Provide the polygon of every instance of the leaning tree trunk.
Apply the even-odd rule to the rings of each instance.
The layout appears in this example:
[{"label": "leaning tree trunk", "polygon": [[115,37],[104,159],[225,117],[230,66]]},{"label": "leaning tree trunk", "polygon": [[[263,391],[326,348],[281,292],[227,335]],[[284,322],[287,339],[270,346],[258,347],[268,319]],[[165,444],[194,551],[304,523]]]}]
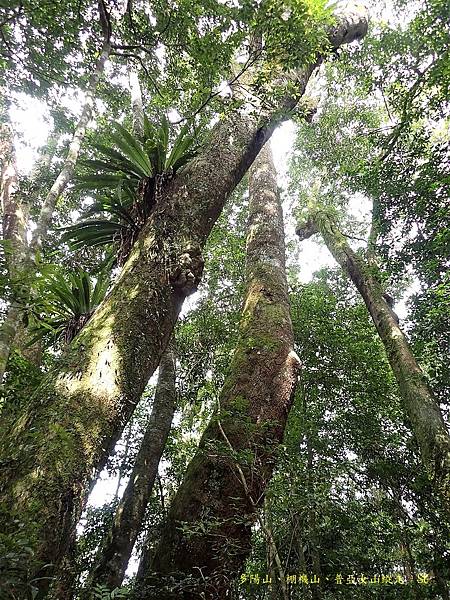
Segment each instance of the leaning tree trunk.
[{"label": "leaning tree trunk", "polygon": [[[217,123],[211,131],[203,152],[189,163],[169,184],[162,199],[143,228],[114,287],[31,399],[29,405],[2,441],[0,454],[3,470],[0,492],[1,528],[12,535],[20,527],[35,555],[35,562],[30,567],[30,576],[50,575],[65,553],[79,517],[88,485],[97,467],[113,447],[136,405],[149,378],[157,367],[171,334],[185,297],[195,290],[200,280],[203,266],[201,250],[227,199],[281,119],[279,109],[261,123],[246,115],[245,110]],[[360,38],[367,32],[367,15],[357,11],[341,18],[329,37],[333,48]],[[280,108],[292,109],[303,93],[310,75],[320,60],[318,56],[316,63],[302,70],[292,84],[297,86],[296,97],[287,99]],[[39,579],[42,591],[48,586],[48,579]],[[39,563],[48,566],[43,570],[37,569]]]},{"label": "leaning tree trunk", "polygon": [[397,381],[404,408],[410,422],[417,441],[423,462],[434,488],[441,498],[446,511],[450,516],[450,437],[438,404],[427,384],[424,375],[415,358],[403,333],[399,327],[397,317],[384,298],[382,288],[374,276],[370,267],[350,247],[345,237],[326,213],[320,211],[309,217],[308,221],[298,226],[297,231],[300,239],[305,239],[316,232],[320,232],[330,252],[350,278],[361,295],[371,316],[385,349],[390,364]]},{"label": "leaning tree trunk", "polygon": [[198,451],[189,465],[185,478],[172,503],[152,565],[152,569],[138,584],[137,597],[168,599],[225,598],[233,577],[237,574],[250,550],[251,525],[255,520],[276,461],[276,451],[282,438],[294,390],[299,362],[293,348],[293,336],[285,271],[285,254],[282,209],[270,149],[266,146],[262,150],[250,173],[249,222],[246,269],[247,287],[238,341],[230,372],[220,396],[218,408],[200,442]]},{"label": "leaning tree trunk", "polygon": [[89,579],[87,587],[90,591],[97,585],[103,585],[112,590],[121,585],[136,540],[139,533],[158,470],[158,466],[170,431],[176,404],[175,373],[175,358],[173,343],[169,343],[161,359],[157,384],[152,411],[146,429],[130,478],[116,512],[112,527],[98,555],[97,562]]},{"label": "leaning tree trunk", "polygon": [[[97,85],[102,75],[111,50],[109,19],[105,12],[103,3],[99,2],[100,19],[103,33],[103,43],[101,51],[89,80],[85,93],[85,99],[81,115],[76,127],[61,170],[52,186],[47,194],[40,211],[36,227],[33,231],[29,247],[24,243],[23,252],[17,264],[17,277],[23,281],[22,286],[29,292],[30,283],[29,279],[33,271],[34,256],[46,239],[58,198],[60,197],[73,177],[74,172],[83,139],[86,133],[87,127],[92,115]],[[20,327],[20,321],[22,313],[22,307],[26,302],[27,293],[24,298],[13,300],[7,312],[4,323],[0,326],[0,385],[3,379],[7,363],[15,338]]]}]

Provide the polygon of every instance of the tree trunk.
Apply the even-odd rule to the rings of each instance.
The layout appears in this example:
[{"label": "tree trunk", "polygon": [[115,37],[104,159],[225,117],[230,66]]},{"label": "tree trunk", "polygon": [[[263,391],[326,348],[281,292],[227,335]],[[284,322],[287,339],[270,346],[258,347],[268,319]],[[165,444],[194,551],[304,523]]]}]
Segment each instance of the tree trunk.
[{"label": "tree trunk", "polygon": [[258,520],[266,540],[266,544],[268,551],[268,566],[272,582],[271,585],[271,596],[276,600],[281,597],[284,600],[289,600],[289,591],[287,583],[286,574],[279,554],[278,549],[273,533],[270,516],[266,506],[263,512],[259,517]]},{"label": "tree trunk", "polygon": [[313,449],[311,444],[309,427],[305,433],[307,449],[307,483],[309,502],[307,513],[309,552],[311,563],[311,570],[316,582],[311,584],[312,600],[321,600],[322,596],[322,587],[321,563],[319,549],[319,541],[317,532],[316,511],[316,502],[314,488],[314,483],[315,474],[313,460]]},{"label": "tree trunk", "polygon": [[21,201],[18,192],[18,178],[13,141],[13,134],[10,126],[6,124],[1,127],[0,133],[2,144],[2,152],[3,158],[0,179],[0,200],[2,211],[2,233],[5,244],[3,248],[11,291],[10,305],[6,313],[5,318],[0,328],[0,384],[3,377],[15,333],[20,324],[21,310],[21,300],[24,290],[20,280],[21,266],[26,255],[26,231],[28,219],[28,211]]},{"label": "tree trunk", "polygon": [[133,548],[141,527],[147,505],[151,495],[159,464],[170,430],[176,404],[175,375],[175,356],[173,346],[170,342],[161,359],[153,407],[136,461],[127,486],[117,509],[112,528],[98,556],[98,560],[87,586],[90,590],[100,584],[111,590],[121,585]]},{"label": "tree trunk", "polygon": [[397,381],[404,408],[410,422],[418,444],[424,465],[436,491],[440,496],[445,510],[450,516],[450,437],[438,404],[427,385],[423,374],[413,355],[406,339],[399,327],[397,317],[383,296],[383,290],[365,261],[351,249],[345,237],[326,213],[317,210],[307,222],[298,226],[297,233],[302,240],[316,232],[320,232],[330,252],[350,278],[361,295],[371,316],[385,349],[390,364]]},{"label": "tree trunk", "polygon": [[127,462],[130,446],[131,437],[132,431],[132,422],[131,420],[127,427],[127,432],[125,438],[125,448],[123,457],[121,460],[118,473],[116,489],[114,495],[114,500],[119,500],[120,488],[121,484],[124,473],[127,469]]},{"label": "tree trunk", "polygon": [[[306,540],[304,540],[302,530],[303,524],[296,514],[296,535],[297,545],[298,561],[299,573],[302,575],[308,576],[308,567],[304,549],[306,546]],[[312,600],[312,592],[311,585],[306,585],[303,592],[305,600]]]},{"label": "tree trunk", "polygon": [[[157,367],[171,334],[185,297],[195,290],[200,280],[203,266],[201,250],[227,199],[283,116],[276,110],[271,118],[262,124],[243,114],[234,114],[213,127],[203,152],[188,164],[169,184],[162,199],[141,232],[115,286],[33,396],[28,407],[2,442],[0,457],[4,465],[0,493],[3,531],[13,533],[20,522],[38,563],[57,566],[66,549],[78,519],[88,485],[97,467],[114,446],[140,397],[149,378]],[[342,17],[329,36],[334,47],[361,38],[367,30],[367,16],[358,12]],[[296,97],[282,104],[287,109],[294,107],[303,92],[314,66],[299,73]],[[31,574],[50,575],[52,566],[41,572],[30,565]],[[49,579],[40,579],[39,583],[44,591]]]},{"label": "tree trunk", "polygon": [[285,255],[282,211],[270,149],[265,146],[250,173],[249,224],[246,267],[247,287],[238,343],[231,366],[231,373],[224,385],[219,401],[219,406],[200,442],[198,451],[189,465],[186,476],[173,501],[153,562],[153,573],[147,573],[138,585],[138,598],[224,598],[233,579],[250,550],[251,527],[255,520],[275,464],[277,447],[282,438],[296,380],[298,359],[293,350],[293,337],[285,271]]},{"label": "tree trunk", "polygon": [[[311,419],[308,413],[308,393],[301,378],[298,385],[301,389],[302,402],[303,432],[302,441],[306,446],[306,489],[308,501],[306,512],[304,516],[305,520],[306,539],[308,548],[308,555],[310,566],[310,571],[314,578],[314,583],[309,584],[309,596],[314,600],[320,600],[322,597],[322,585],[321,562],[319,548],[319,538],[317,529],[316,508],[317,503],[315,489],[316,478],[315,474],[319,466],[314,464],[314,447],[311,441]],[[300,533],[300,522],[297,527]],[[304,573],[307,573],[306,568]]]},{"label": "tree trunk", "polygon": [[47,195],[41,208],[36,227],[33,232],[29,246],[25,243],[20,258],[17,262],[17,277],[23,280],[23,285],[27,290],[26,296],[18,301],[13,299],[5,321],[0,327],[0,383],[2,382],[10,352],[20,324],[21,309],[29,292],[29,278],[32,271],[35,253],[42,245],[47,236],[57,201],[73,177],[74,172],[82,142],[92,115],[96,89],[111,50],[109,21],[104,9],[103,3],[99,2],[100,19],[104,36],[102,48],[86,88],[84,106],[69,146],[68,152],[61,170]]},{"label": "tree trunk", "polygon": [[26,239],[27,211],[18,197],[17,191],[18,185],[18,177],[14,147],[13,142],[13,134],[10,126],[7,123],[0,128],[0,134],[2,141],[2,150],[4,157],[0,177],[0,203],[2,211],[2,228],[3,240],[9,242],[9,247],[4,249],[5,253],[6,262],[10,279],[14,279],[16,276],[17,266],[23,256]]},{"label": "tree trunk", "polygon": [[[26,207],[23,207],[20,194],[15,193],[14,202],[17,206],[16,213],[19,217],[14,220],[19,226],[16,232],[3,228],[4,239],[11,239],[11,234],[16,237],[14,253],[15,261],[15,276],[11,278],[12,299],[7,311],[4,321],[0,327],[0,381],[2,380],[12,345],[19,351],[24,357],[36,366],[40,367],[42,360],[42,342],[38,341],[27,347],[29,339],[27,330],[22,319],[22,308],[28,297],[30,289],[27,281],[23,276],[22,269],[28,253],[28,245],[26,233],[29,225],[29,209],[38,199],[39,188],[33,185]],[[49,136],[42,152],[35,164],[29,178],[32,183],[36,184],[42,174],[47,172],[50,167],[56,148],[58,137],[53,131]]]},{"label": "tree trunk", "polygon": [[129,70],[129,86],[131,99],[133,122],[133,129],[136,137],[141,138],[144,132],[144,113],[142,95],[140,84],[137,72],[133,70]]}]

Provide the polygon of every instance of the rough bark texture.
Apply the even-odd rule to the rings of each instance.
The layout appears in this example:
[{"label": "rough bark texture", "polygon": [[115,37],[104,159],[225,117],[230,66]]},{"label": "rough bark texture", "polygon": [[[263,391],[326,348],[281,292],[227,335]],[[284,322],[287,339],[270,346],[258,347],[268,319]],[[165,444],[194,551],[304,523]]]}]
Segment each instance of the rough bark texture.
[{"label": "rough bark texture", "polygon": [[[200,441],[199,449],[190,464],[185,478],[173,501],[152,566],[152,571],[139,584],[137,598],[225,598],[232,578],[236,575],[250,549],[251,526],[255,520],[275,464],[277,447],[282,438],[295,384],[299,362],[293,350],[293,338],[286,279],[283,219],[275,172],[269,148],[264,146],[250,173],[250,197],[246,271],[247,288],[240,328],[240,336],[231,367],[231,372],[224,385],[217,410]],[[191,532],[182,530],[183,523]]]},{"label": "rough bark texture", "polygon": [[307,223],[299,225],[297,232],[301,240],[316,232],[320,232],[328,248],[336,260],[348,275],[361,295],[371,316],[385,349],[390,364],[397,381],[404,408],[410,422],[419,447],[424,465],[437,492],[440,496],[446,511],[450,516],[450,437],[437,401],[433,397],[432,393],[403,333],[399,327],[397,317],[386,301],[381,287],[369,266],[350,247],[345,237],[326,213],[319,212],[310,218]]},{"label": "rough bark texture", "polygon": [[[170,183],[165,194],[144,227],[117,282],[102,304],[59,361],[58,366],[37,390],[28,407],[3,441],[0,454],[4,474],[0,489],[0,505],[3,510],[1,527],[6,533],[14,533],[20,522],[39,563],[57,566],[65,552],[78,519],[88,485],[96,468],[111,450],[134,409],[150,376],[157,367],[171,334],[184,298],[195,290],[201,277],[203,265],[201,250],[228,197],[242,177],[282,117],[277,110],[277,116],[261,125],[242,114],[233,115],[215,126],[202,153],[187,165]],[[362,37],[367,29],[366,14],[355,13],[343,19],[331,34],[331,44],[338,45]],[[303,92],[312,69],[308,68],[298,82],[297,99]],[[49,580],[44,579],[39,581],[43,592]],[[43,574],[31,565],[30,574]],[[44,574],[53,572],[49,566]]]},{"label": "rough bark texture", "polygon": [[151,495],[159,464],[170,430],[176,403],[175,374],[175,358],[173,343],[169,344],[161,359],[157,384],[152,411],[147,426],[130,478],[116,512],[112,528],[99,554],[98,561],[88,585],[90,589],[101,583],[111,590],[121,585],[133,547],[139,533],[147,505]]}]

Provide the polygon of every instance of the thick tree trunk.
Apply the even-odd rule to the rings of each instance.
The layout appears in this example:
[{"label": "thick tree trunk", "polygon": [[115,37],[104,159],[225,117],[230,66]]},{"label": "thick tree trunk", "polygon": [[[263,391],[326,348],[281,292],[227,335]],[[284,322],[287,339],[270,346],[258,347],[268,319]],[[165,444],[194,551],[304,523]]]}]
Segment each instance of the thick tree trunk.
[{"label": "thick tree trunk", "polygon": [[91,589],[100,584],[111,590],[121,585],[133,547],[141,527],[147,505],[151,495],[159,464],[170,430],[176,404],[175,373],[175,357],[173,343],[169,344],[161,359],[153,407],[136,461],[127,486],[117,509],[114,521],[105,543],[99,552],[98,561],[88,582],[87,588]]},{"label": "thick tree trunk", "polygon": [[219,406],[200,442],[198,451],[188,467],[186,476],[173,501],[153,563],[153,573],[147,573],[138,585],[138,598],[226,598],[231,580],[237,573],[250,549],[251,525],[255,520],[275,464],[277,447],[282,438],[296,380],[298,359],[293,350],[293,338],[286,279],[283,219],[275,172],[268,146],[262,150],[250,174],[249,230],[247,240],[247,289],[240,329],[240,336],[231,367],[231,373],[224,385],[219,401]]},{"label": "thick tree trunk", "polygon": [[[34,255],[46,239],[57,201],[73,177],[74,172],[83,139],[92,115],[97,85],[102,75],[111,50],[109,22],[104,10],[103,5],[100,1],[99,6],[102,27],[104,38],[101,52],[90,77],[85,93],[85,99],[81,115],[76,127],[61,170],[49,191],[42,205],[36,227],[33,232],[29,246],[24,242],[23,251],[17,261],[17,277],[23,280],[23,286],[29,291],[29,284],[28,280],[33,269]],[[13,299],[5,320],[0,327],[0,383],[2,382],[8,358],[20,325],[21,309],[23,304],[26,300],[26,296],[19,301]]]},{"label": "thick tree trunk", "polygon": [[436,491],[441,497],[445,509],[450,516],[450,437],[437,401],[433,397],[432,393],[403,333],[399,327],[397,317],[384,298],[382,289],[368,265],[350,247],[345,236],[341,233],[334,222],[326,213],[318,211],[305,223],[298,226],[297,233],[302,240],[316,232],[320,232],[330,252],[350,278],[361,295],[371,316],[385,349],[390,364],[397,381],[404,408],[410,422],[420,450],[423,462]]},{"label": "thick tree trunk", "polygon": [[[169,185],[163,198],[144,227],[117,282],[105,300],[59,361],[58,365],[36,392],[29,406],[2,442],[0,457],[4,465],[0,493],[0,505],[3,509],[1,529],[12,533],[21,522],[37,561],[56,566],[65,553],[78,519],[88,485],[97,467],[113,447],[136,405],[149,378],[158,365],[186,296],[195,290],[200,280],[203,266],[201,250],[227,199],[281,119],[279,110],[274,118],[259,125],[248,116],[235,114],[217,124],[210,133],[210,138],[201,154],[189,163]],[[358,12],[342,18],[329,37],[333,47],[358,39],[367,31],[367,16]],[[282,106],[292,109],[303,92],[313,67],[309,67],[299,75],[296,97]],[[40,584],[44,590],[49,580],[42,579]]]}]

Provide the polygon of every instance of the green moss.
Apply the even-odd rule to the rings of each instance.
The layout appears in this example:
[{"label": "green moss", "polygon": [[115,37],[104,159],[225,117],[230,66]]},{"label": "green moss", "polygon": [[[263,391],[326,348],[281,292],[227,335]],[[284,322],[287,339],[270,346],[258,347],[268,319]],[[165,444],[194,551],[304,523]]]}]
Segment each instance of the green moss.
[{"label": "green moss", "polygon": [[268,323],[276,325],[278,327],[283,326],[286,322],[286,311],[285,307],[281,304],[277,303],[271,303],[266,306],[264,312],[267,317]]},{"label": "green moss", "polygon": [[275,351],[281,347],[282,342],[274,337],[273,335],[260,333],[248,337],[241,341],[244,349],[253,351],[258,349],[266,351]]},{"label": "green moss", "polygon": [[232,399],[229,403],[228,405],[231,411],[232,410],[239,412],[246,413],[248,410],[250,404],[248,399],[241,395],[238,395]]}]

